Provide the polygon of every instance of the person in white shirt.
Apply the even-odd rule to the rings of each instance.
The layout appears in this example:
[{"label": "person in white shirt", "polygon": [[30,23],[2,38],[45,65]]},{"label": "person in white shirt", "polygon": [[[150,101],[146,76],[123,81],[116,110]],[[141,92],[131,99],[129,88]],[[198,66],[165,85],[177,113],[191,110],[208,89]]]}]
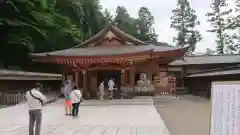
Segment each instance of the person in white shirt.
[{"label": "person in white shirt", "polygon": [[109,95],[109,99],[112,99],[113,97],[113,92],[115,84],[113,80],[111,79],[109,79],[108,84]]},{"label": "person in white shirt", "polygon": [[40,84],[36,84],[36,87],[26,93],[25,97],[26,97],[29,109],[29,135],[34,135],[34,124],[36,121],[35,130],[35,135],[40,135],[41,126],[42,118],[42,106],[47,100],[47,99],[40,91],[41,86]]},{"label": "person in white shirt", "polygon": [[72,103],[72,114],[73,118],[79,117],[78,116],[79,106],[82,99],[82,94],[80,90],[76,88],[78,87],[74,86],[73,90],[70,94],[70,98]]},{"label": "person in white shirt", "polygon": [[100,100],[103,100],[104,94],[104,81],[102,81],[99,86]]}]

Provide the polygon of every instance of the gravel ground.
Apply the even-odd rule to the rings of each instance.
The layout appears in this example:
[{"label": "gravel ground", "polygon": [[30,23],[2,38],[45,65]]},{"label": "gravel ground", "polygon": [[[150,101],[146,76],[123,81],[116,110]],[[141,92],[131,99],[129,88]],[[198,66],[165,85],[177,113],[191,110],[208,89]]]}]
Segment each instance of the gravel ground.
[{"label": "gravel ground", "polygon": [[[209,100],[198,97],[187,95],[188,96],[183,96],[179,97],[179,99],[168,98],[162,99],[157,99],[159,98],[154,99],[157,109],[165,123],[171,134],[172,135],[207,135],[209,134],[210,114],[210,102]],[[164,106],[162,107],[159,106]]]}]

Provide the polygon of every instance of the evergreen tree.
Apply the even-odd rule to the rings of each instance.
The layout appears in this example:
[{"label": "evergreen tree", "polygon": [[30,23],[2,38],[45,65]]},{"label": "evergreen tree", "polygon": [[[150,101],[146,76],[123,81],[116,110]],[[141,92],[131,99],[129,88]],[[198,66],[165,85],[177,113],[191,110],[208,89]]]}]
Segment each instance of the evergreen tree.
[{"label": "evergreen tree", "polygon": [[108,24],[109,23],[113,22],[113,17],[110,12],[106,9],[105,9],[103,13],[104,15],[105,20]]},{"label": "evergreen tree", "polygon": [[183,47],[186,44],[190,46],[190,48],[189,52],[193,52],[195,49],[197,43],[202,39],[201,35],[199,31],[195,29],[196,26],[200,24],[200,22],[197,18],[197,15],[195,14],[195,10],[191,8],[189,1],[185,0],[178,0],[176,9],[172,10],[173,15],[171,18],[171,28],[174,28],[178,33],[177,37],[174,37],[174,42],[177,42],[177,46]]},{"label": "evergreen tree", "polygon": [[232,44],[228,45],[227,48],[230,53],[240,53],[240,0],[235,0],[236,7],[235,10],[235,16],[234,16],[230,19],[230,23],[229,28],[231,28],[234,32],[231,38],[233,39],[231,39],[232,43],[231,41]]},{"label": "evergreen tree", "polygon": [[231,37],[227,34],[227,30],[231,29],[228,27],[229,19],[228,20],[230,13],[233,11],[230,9],[226,9],[227,5],[226,0],[215,0],[215,2],[214,0],[210,6],[212,10],[212,11],[207,13],[207,14],[205,15],[209,17],[208,22],[210,22],[210,23],[213,28],[212,30],[208,30],[208,32],[213,32],[217,34],[217,41],[216,39],[217,47],[217,53],[223,55],[226,51],[226,47],[231,44]]},{"label": "evergreen tree", "polygon": [[144,7],[142,7],[139,9],[137,22],[138,28],[138,38],[144,41],[155,41],[156,43],[157,39],[157,34],[156,34],[154,29],[153,26],[154,22],[154,18],[148,8]]}]

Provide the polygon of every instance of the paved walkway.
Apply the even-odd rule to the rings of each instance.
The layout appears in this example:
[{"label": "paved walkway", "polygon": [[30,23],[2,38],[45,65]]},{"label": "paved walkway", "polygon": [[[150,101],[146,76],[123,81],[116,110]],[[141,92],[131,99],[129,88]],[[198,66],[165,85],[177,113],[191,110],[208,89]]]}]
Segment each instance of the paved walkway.
[{"label": "paved walkway", "polygon": [[[209,100],[200,97],[189,95],[183,95],[185,96],[180,96],[179,99],[174,99],[170,97],[165,97],[165,99],[161,98],[154,98],[155,104],[164,121],[171,135],[209,135],[210,115],[211,105]],[[158,108],[158,106],[165,106],[163,107]]]},{"label": "paved walkway", "polygon": [[[169,132],[165,126],[163,121],[152,104],[150,105],[133,105],[129,106],[125,105],[91,106],[80,106],[80,114],[78,119],[73,119],[69,117],[64,116],[64,109],[62,105],[62,101],[58,101],[47,106],[43,110],[43,118],[42,135],[170,135]],[[28,121],[27,106],[24,104],[17,106],[6,108],[0,110],[0,134],[5,135],[28,135]]]}]

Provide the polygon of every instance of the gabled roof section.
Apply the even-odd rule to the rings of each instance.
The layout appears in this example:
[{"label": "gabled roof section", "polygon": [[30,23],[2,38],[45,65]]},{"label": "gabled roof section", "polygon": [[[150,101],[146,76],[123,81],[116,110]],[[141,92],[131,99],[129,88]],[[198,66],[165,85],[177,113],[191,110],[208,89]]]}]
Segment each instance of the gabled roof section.
[{"label": "gabled roof section", "polygon": [[98,42],[102,42],[100,41],[106,39],[110,40],[114,38],[118,40],[119,40],[125,44],[143,45],[147,45],[148,43],[142,41],[134,37],[129,34],[128,34],[117,28],[111,24],[107,24],[107,26],[102,30],[87,40],[81,44],[74,47],[75,48],[81,48],[85,47],[96,46]]},{"label": "gabled roof section", "polygon": [[240,74],[240,65],[236,65],[238,66],[231,66],[223,68],[214,69],[200,72],[192,74],[186,76],[184,77],[190,78],[197,77],[201,77],[216,76],[231,75],[233,75]]},{"label": "gabled roof section", "polygon": [[192,65],[209,64],[222,64],[227,63],[225,64],[232,63],[240,63],[240,55],[205,55],[203,56],[185,56],[184,59],[177,60],[172,62],[172,63],[169,64],[175,66]]}]

